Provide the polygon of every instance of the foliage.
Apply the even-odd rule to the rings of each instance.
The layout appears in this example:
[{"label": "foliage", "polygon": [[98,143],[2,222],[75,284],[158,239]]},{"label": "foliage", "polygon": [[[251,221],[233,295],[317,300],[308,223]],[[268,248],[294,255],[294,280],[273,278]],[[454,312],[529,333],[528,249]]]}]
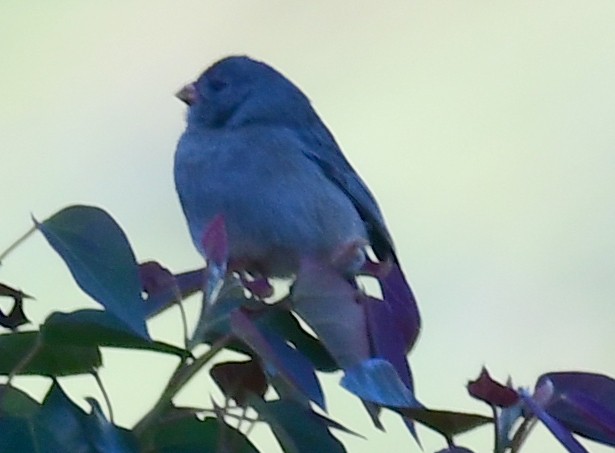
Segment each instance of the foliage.
[{"label": "foliage", "polygon": [[[352,432],[327,416],[327,407],[318,374],[343,369],[342,386],[361,399],[377,427],[382,408],[399,413],[415,437],[414,422],[441,433],[447,446],[440,452],[471,452],[455,443],[455,436],[485,424],[494,424],[494,452],[519,451],[534,424],[541,421],[568,452],[585,452],[576,435],[615,447],[615,381],[607,376],[576,372],[547,373],[539,378],[533,391],[494,381],[484,369],[478,379],[468,384],[469,394],[491,406],[491,416],[432,409],[422,404],[415,395],[406,356],[417,338],[420,322],[415,304],[401,303],[399,288],[406,284],[403,275],[392,272],[384,279],[382,300],[367,296],[340,275],[330,263],[304,261],[289,294],[277,298],[268,282],[227,271],[224,219],[216,219],[203,234],[203,246],[211,258],[208,267],[175,275],[154,261],[138,264],[127,238],[116,222],[104,210],[86,206],[71,206],[34,226],[64,261],[80,288],[103,307],[99,310],[80,310],[69,313],[54,312],[36,329],[22,330],[29,323],[24,306],[30,295],[0,283],[0,295],[15,301],[8,315],[0,312],[0,325],[9,331],[0,335],[0,373],[8,378],[0,387],[0,452],[28,451],[37,452],[73,451],[78,452],[258,452],[247,436],[254,422],[268,424],[284,452],[346,452],[334,431]],[[177,357],[178,365],[156,404],[130,429],[114,425],[111,401],[105,401],[108,420],[96,399],[86,398],[91,410],[84,412],[63,390],[57,377],[92,373],[106,395],[97,373],[102,364],[100,349],[108,346],[127,349],[144,349]],[[151,339],[146,321],[197,292],[202,294],[202,312],[194,332],[189,334],[184,316],[185,344],[178,346]],[[208,408],[176,408],[172,399],[194,375],[213,362],[209,375],[226,397],[225,403]],[[52,385],[41,403],[13,384],[16,375],[37,375],[49,377]],[[216,361],[221,350],[230,349],[246,354],[244,361]],[[210,346],[204,354],[194,356],[194,347],[204,342]],[[258,416],[254,419],[246,417],[246,409],[251,407]]]}]

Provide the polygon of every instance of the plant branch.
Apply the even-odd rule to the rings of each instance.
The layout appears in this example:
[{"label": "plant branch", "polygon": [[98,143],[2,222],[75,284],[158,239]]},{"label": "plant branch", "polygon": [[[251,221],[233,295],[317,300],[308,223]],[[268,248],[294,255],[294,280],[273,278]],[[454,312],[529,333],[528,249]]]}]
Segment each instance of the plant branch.
[{"label": "plant branch", "polygon": [[34,225],[6,249],[5,251],[0,254],[0,266],[4,259],[14,250],[26,240],[30,236],[37,230],[36,225]]},{"label": "plant branch", "polygon": [[112,424],[114,423],[114,416],[111,401],[97,370],[93,370],[92,374],[97,383],[97,384],[101,391],[103,397],[107,406],[109,414],[109,419]]},{"label": "plant branch", "polygon": [[183,362],[179,364],[168,383],[160,398],[154,406],[135,426],[133,430],[138,437],[142,436],[146,431],[172,403],[172,400],[181,389],[221,350],[228,344],[232,337],[229,333],[219,339],[212,345],[208,351],[189,364]]}]

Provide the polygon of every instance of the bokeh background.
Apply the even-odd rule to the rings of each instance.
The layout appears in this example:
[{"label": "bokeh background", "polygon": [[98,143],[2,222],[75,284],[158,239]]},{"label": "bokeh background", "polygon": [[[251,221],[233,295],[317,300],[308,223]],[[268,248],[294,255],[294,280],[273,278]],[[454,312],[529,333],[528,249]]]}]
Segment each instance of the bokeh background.
[{"label": "bokeh background", "polygon": [[[420,398],[429,406],[486,413],[489,409],[467,396],[464,386],[485,365],[501,381],[511,376],[517,385],[531,386],[543,371],[584,370],[614,375],[615,196],[615,4],[611,1],[386,1],[382,2],[288,1],[31,1],[3,0],[0,6],[0,250],[31,227],[31,213],[41,220],[69,204],[84,203],[106,208],[125,229],[140,260],[155,258],[176,272],[202,264],[190,241],[173,188],[172,169],[173,148],[183,127],[184,107],[172,94],[220,56],[245,53],[277,67],[306,92],[380,202],[422,309],[425,330],[411,358]],[[36,325],[51,309],[70,310],[95,304],[77,289],[64,265],[40,237],[33,237],[1,264],[0,279],[37,297],[28,311]],[[175,365],[173,358],[106,350],[103,377],[114,403],[118,423],[131,426],[152,404]],[[340,434],[350,453],[381,451],[419,451],[395,415],[385,415],[386,435],[373,429],[357,401],[337,386],[339,375],[325,377],[331,416],[368,437],[367,441]],[[179,397],[182,403],[207,404],[214,385],[203,374]],[[179,343],[179,316],[173,311],[150,324],[153,334]],[[78,403],[87,395],[100,396],[92,378],[80,377],[62,380]],[[561,447],[540,427],[526,445],[527,452],[561,451]],[[479,452],[491,451],[491,431],[486,427],[457,440]],[[280,451],[266,427],[255,430],[254,440],[264,453]],[[445,447],[441,437],[420,429],[426,452]],[[36,378],[22,378],[16,382],[42,396],[47,384]],[[591,451],[607,451],[588,442]]]}]

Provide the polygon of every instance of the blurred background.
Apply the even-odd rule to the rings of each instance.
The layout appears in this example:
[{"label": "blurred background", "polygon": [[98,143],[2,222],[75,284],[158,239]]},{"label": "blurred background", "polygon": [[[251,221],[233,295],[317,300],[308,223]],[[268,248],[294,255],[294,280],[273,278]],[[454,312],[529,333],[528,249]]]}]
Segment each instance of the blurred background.
[{"label": "blurred background", "polygon": [[[174,147],[184,125],[184,106],[172,95],[218,58],[232,54],[246,54],[275,66],[305,91],[381,204],[422,310],[425,329],[411,357],[419,398],[431,407],[489,413],[488,407],[468,397],[464,385],[486,365],[494,377],[531,387],[541,373],[558,370],[583,370],[615,375],[614,341],[615,295],[615,127],[615,3],[609,1],[475,2],[421,1],[350,2],[310,1],[117,1],[101,2],[4,0],[0,6],[0,188],[0,251],[31,227],[30,215],[42,220],[67,205],[82,203],[104,207],[123,226],[140,260],[156,259],[177,273],[202,265],[193,249],[174,190],[172,170]],[[75,286],[65,266],[40,236],[34,236],[1,264],[0,280],[37,297],[27,308],[36,326],[52,309],[66,311],[96,305]],[[110,392],[118,422],[129,427],[153,404],[176,363],[173,358],[105,350],[102,377]],[[331,416],[368,439],[339,435],[350,453],[381,451],[420,451],[394,414],[385,414],[386,434],[374,430],[357,400],[338,387],[339,374],[324,378]],[[209,394],[219,395],[206,375],[199,376],[180,397],[178,402],[209,405]],[[149,325],[153,334],[167,341],[180,342],[179,315],[172,311]],[[101,397],[92,378],[80,377],[61,380],[79,404],[87,396]],[[490,427],[459,438],[458,443],[484,453],[492,448]],[[526,452],[562,451],[545,430],[539,427],[529,439]],[[263,452],[280,451],[266,426],[255,430],[253,439]],[[445,447],[439,436],[420,428],[425,452]],[[42,397],[48,383],[24,377],[16,382]],[[586,442],[591,452],[608,450]],[[199,309],[195,300],[188,308],[193,313]]]}]

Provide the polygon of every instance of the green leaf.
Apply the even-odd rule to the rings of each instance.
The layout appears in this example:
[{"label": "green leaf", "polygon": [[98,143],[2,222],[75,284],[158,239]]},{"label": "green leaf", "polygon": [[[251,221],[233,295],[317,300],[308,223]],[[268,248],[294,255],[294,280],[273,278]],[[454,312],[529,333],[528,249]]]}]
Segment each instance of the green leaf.
[{"label": "green leaf", "polygon": [[40,408],[40,404],[26,393],[15,387],[4,384],[0,385],[0,413],[3,417],[6,415],[23,418],[34,417]]},{"label": "green leaf", "polygon": [[39,332],[22,332],[0,335],[0,374],[7,375],[14,371],[18,374],[25,375],[62,376],[89,373],[101,366],[102,360],[99,349],[95,347],[86,347],[45,343],[40,336]]},{"label": "green leaf", "polygon": [[145,305],[141,295],[141,285],[138,274],[138,268],[134,254],[124,233],[116,222],[104,211],[98,208],[87,206],[71,206],[60,211],[37,226],[49,243],[65,262],[78,285],[109,312],[123,322],[137,334],[145,338],[149,338],[145,322]]},{"label": "green leaf", "polygon": [[389,409],[393,410],[444,435],[445,437],[450,438],[454,436],[474,429],[483,425],[494,422],[492,418],[476,414],[455,412],[453,411],[437,410],[422,408],[411,408],[389,407]]},{"label": "green leaf", "polygon": [[330,425],[325,418],[320,416],[301,404],[291,400],[279,400],[265,402],[261,400],[253,399],[252,403],[259,416],[269,424],[285,453],[311,453],[315,452],[342,453],[346,451],[341,442],[332,435],[329,430]]},{"label": "green leaf", "polygon": [[180,417],[175,417],[166,422],[162,423],[156,427],[154,440],[156,453],[187,453],[218,452],[249,453],[258,453],[257,449],[242,433],[226,424],[222,420],[210,417],[201,421],[191,414]]},{"label": "green leaf", "polygon": [[187,356],[189,352],[183,349],[163,342],[148,340],[136,334],[123,323],[119,322],[107,312],[99,310],[89,310],[85,309],[69,313],[53,312],[41,327],[41,332],[46,343],[51,344],[87,347],[112,347],[130,349],[142,349],[177,355],[183,357]]}]

